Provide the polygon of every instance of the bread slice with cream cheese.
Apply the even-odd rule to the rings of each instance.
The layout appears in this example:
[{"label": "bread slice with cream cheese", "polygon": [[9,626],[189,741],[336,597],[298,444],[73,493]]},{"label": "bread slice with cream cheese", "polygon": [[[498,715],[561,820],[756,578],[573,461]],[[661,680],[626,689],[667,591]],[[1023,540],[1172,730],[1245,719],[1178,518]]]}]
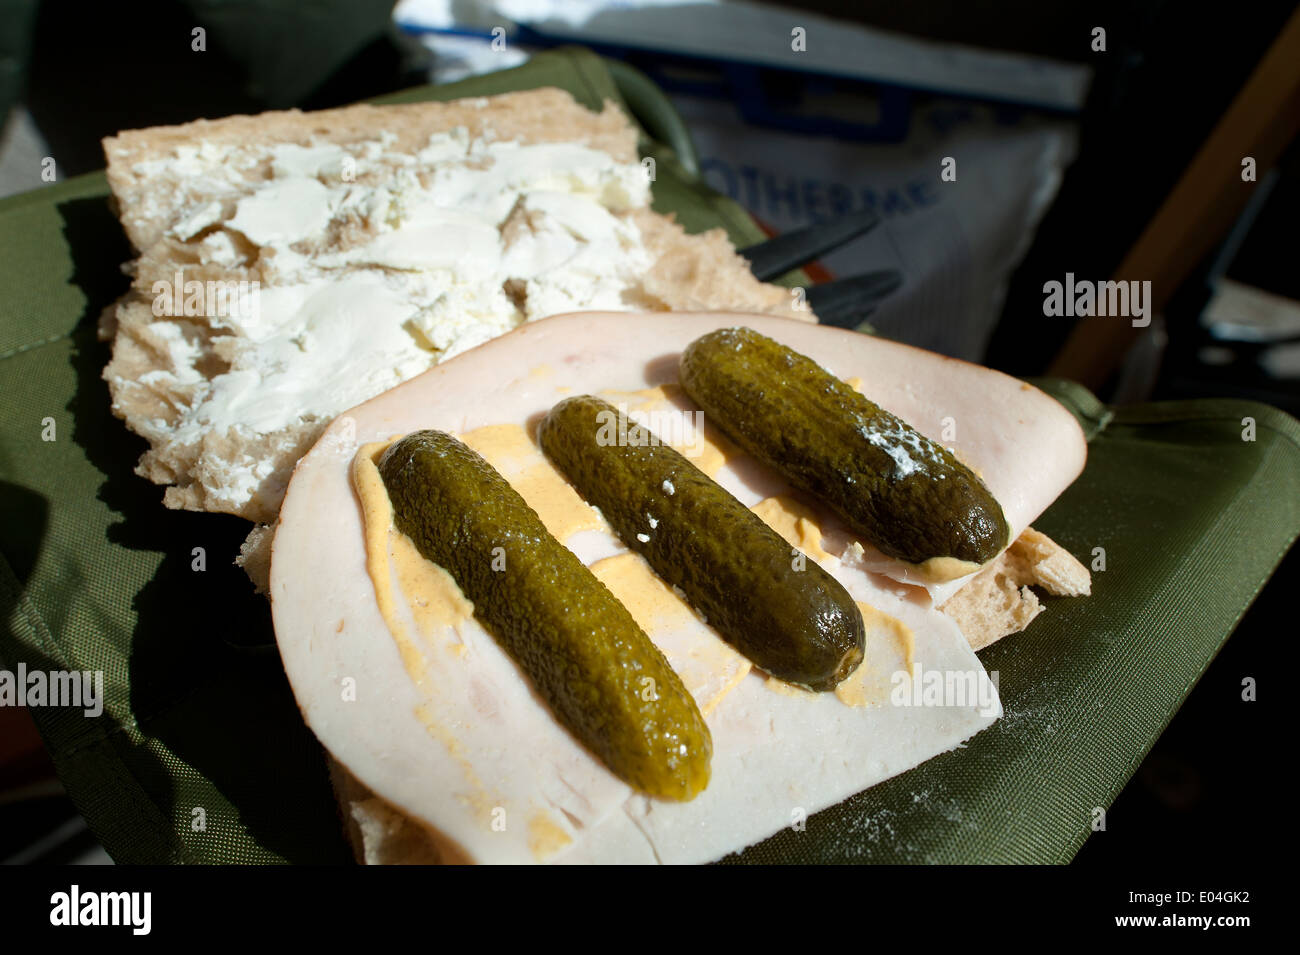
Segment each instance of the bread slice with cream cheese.
[{"label": "bread slice with cream cheese", "polygon": [[595,113],[559,89],[539,89],[451,102],[266,113],[124,132],[104,141],[109,181],[120,219],[139,256],[130,266],[132,289],[102,320],[100,332],[114,344],[105,374],[116,414],[151,444],[136,472],[165,487],[168,507],[231,513],[262,523],[274,520],[293,465],[336,414],[524,321],[568,311],[732,308],[812,319],[785,289],[756,281],[721,229],[690,236],[670,218],[651,211],[649,182],[636,150],[637,131],[611,102]]}]

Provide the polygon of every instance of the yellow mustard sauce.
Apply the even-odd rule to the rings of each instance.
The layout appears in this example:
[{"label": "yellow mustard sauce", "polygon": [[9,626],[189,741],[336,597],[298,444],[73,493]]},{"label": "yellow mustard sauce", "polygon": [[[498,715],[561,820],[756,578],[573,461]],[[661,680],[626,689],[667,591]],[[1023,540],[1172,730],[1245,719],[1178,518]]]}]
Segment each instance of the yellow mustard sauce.
[{"label": "yellow mustard sauce", "polygon": [[864,662],[834,689],[834,693],[839,700],[847,705],[856,707],[880,705],[887,701],[893,688],[893,674],[900,671],[911,672],[914,649],[914,635],[912,630],[899,620],[863,602],[856,602],[863,617],[866,638]]},{"label": "yellow mustard sauce", "polygon": [[351,471],[352,484],[360,502],[363,516],[367,570],[374,586],[378,608],[390,630],[405,668],[417,687],[423,687],[427,677],[427,663],[422,653],[410,636],[404,623],[399,617],[392,582],[393,575],[390,565],[390,542],[394,532],[391,504],[375,461],[391,442],[372,442],[361,447],[354,458]]},{"label": "yellow mustard sauce", "polygon": [[[863,707],[881,705],[887,702],[893,689],[893,676],[897,671],[911,672],[914,648],[914,632],[899,620],[863,602],[856,602],[864,620],[865,646],[863,662],[834,689],[833,693],[840,702],[850,707]],[[782,695],[812,699],[822,695],[767,675],[765,681],[766,688]]]},{"label": "yellow mustard sauce", "polygon": [[596,510],[586,503],[536,446],[522,426],[512,424],[482,426],[459,436],[459,440],[479,454],[503,476],[538,515],[548,532],[562,543],[578,532],[603,529],[607,526]]},{"label": "yellow mustard sauce", "polygon": [[[866,634],[864,662],[834,690],[835,695],[844,704],[857,707],[877,704],[887,699],[892,685],[890,679],[900,659],[907,665],[902,668],[910,672],[913,644],[913,632],[896,619],[862,602],[857,603],[863,617]],[[831,556],[821,545],[822,533],[813,510],[790,496],[777,496],[760,501],[751,510],[793,546],[817,562]],[[765,686],[784,695],[814,697],[818,694],[768,676]]]},{"label": "yellow mustard sauce", "polygon": [[691,410],[682,412],[693,426],[702,420],[702,428],[693,429],[688,443],[683,443],[680,435],[670,435],[679,439],[676,443],[667,439],[663,442],[688,458],[693,465],[708,476],[715,477],[728,461],[741,456],[740,450],[703,417],[695,414],[695,407],[689,401],[680,385],[666,384],[651,388],[632,391],[624,391],[609,389],[599,392],[600,396],[616,405],[625,405],[628,412],[649,412],[686,408]]},{"label": "yellow mustard sauce", "polygon": [[951,557],[943,556],[931,558],[918,565],[899,561],[916,570],[919,577],[927,583],[944,583],[964,577],[977,571],[984,565]]},{"label": "yellow mustard sauce", "polygon": [[793,548],[797,548],[813,560],[818,562],[833,556],[822,548],[822,532],[811,509],[790,496],[778,496],[765,499],[751,508],[756,515],[790,543]]},{"label": "yellow mustard sauce", "polygon": [[[712,639],[701,641],[697,629],[699,619],[691,608],[650,567],[640,555],[628,552],[595,562],[591,567],[592,572],[624,605],[637,623],[672,661],[678,674],[706,717],[751,670],[750,661],[710,631]],[[679,646],[678,634],[686,634],[686,646]]]},{"label": "yellow mustard sauce", "polygon": [[[438,718],[436,700],[428,698],[433,688],[428,685],[428,662],[422,650],[410,636],[399,611],[392,584],[394,577],[419,630],[427,638],[433,637],[441,627],[455,626],[472,615],[473,607],[447,572],[423,557],[410,539],[394,528],[391,504],[376,462],[391,442],[380,441],[363,445],[354,457],[350,476],[362,510],[365,537],[367,570],[374,586],[378,608],[394,640],[407,673],[427,699],[415,708],[415,714],[431,737],[439,741],[460,766],[471,791],[456,798],[486,824],[493,808],[502,801],[489,795],[454,734]],[[460,642],[446,644],[449,651],[463,656],[466,647]]]},{"label": "yellow mustard sauce", "polygon": [[551,815],[538,809],[528,819],[528,843],[530,851],[538,861],[542,861],[554,855],[572,843],[572,838],[567,831],[558,824]]}]

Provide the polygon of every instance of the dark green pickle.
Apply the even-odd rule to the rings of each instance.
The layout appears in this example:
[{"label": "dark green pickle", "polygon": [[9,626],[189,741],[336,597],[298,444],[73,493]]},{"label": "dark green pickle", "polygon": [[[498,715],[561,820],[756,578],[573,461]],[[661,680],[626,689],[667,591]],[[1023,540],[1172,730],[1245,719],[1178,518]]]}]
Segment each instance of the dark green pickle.
[{"label": "dark green pickle", "polygon": [[377,465],[392,503],[396,527],[413,540],[422,555],[447,570],[473,605],[476,617],[522,668],[561,723],[623,780],[648,795],[689,801],[709,784],[712,737],[695,702],[669,664],[619,600],[567,549],[546,530],[536,513],[497,471],[474,451],[446,433],[426,430],[413,433],[390,445]]},{"label": "dark green pickle", "polygon": [[683,456],[598,397],[578,396],[559,402],[544,418],[537,432],[542,449],[587,501],[599,508],[609,524],[630,549],[642,555],[657,574],[684,594],[686,600],[723,638],[768,674],[816,690],[831,690],[857,667],[864,655],[864,626],[860,610],[845,589],[816,563],[801,558],[781,536]]},{"label": "dark green pickle", "polygon": [[743,450],[834,510],[857,533],[887,555],[917,565],[939,557],[983,565],[1008,546],[1009,528],[1001,507],[979,477],[942,446],[925,437],[804,356],[748,328],[728,328],[706,334],[689,345],[679,360],[680,383],[715,425]]}]

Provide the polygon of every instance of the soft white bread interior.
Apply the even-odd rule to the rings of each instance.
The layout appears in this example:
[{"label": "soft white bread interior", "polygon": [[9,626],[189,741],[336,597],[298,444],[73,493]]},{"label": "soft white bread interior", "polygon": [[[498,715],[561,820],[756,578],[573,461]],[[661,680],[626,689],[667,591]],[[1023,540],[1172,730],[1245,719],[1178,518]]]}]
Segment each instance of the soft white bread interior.
[{"label": "soft white bread interior", "polygon": [[1045,535],[1027,527],[1012,545],[944,603],[940,609],[957,623],[973,649],[979,650],[1009,635],[1023,631],[1044,608],[1031,586],[1040,587],[1050,594],[1060,596],[1078,596],[1091,594],[1091,578],[1088,569],[1072,555]]}]

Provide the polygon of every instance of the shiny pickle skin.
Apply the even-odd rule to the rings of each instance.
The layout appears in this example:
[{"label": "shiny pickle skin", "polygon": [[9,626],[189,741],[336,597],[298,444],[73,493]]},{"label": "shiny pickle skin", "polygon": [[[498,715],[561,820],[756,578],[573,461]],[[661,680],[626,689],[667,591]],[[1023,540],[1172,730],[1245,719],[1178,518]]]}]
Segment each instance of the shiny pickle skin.
[{"label": "shiny pickle skin", "polygon": [[[646,794],[681,801],[691,800],[709,784],[712,736],[697,705],[667,661],[616,597],[566,548],[549,533],[529,505],[489,463],[449,434],[425,429],[405,436],[384,451],[378,466],[393,505],[395,526],[413,540],[422,555],[447,570],[473,604],[476,617],[521,667],[561,723],[621,779]],[[503,555],[505,569],[493,570],[494,558]]]},{"label": "shiny pickle skin", "polygon": [[[718,428],[746,452],[834,510],[855,531],[886,555],[914,564],[946,557],[983,565],[1008,546],[1009,528],[1002,508],[978,476],[942,446],[925,437],[804,356],[752,330],[744,327],[723,329],[704,335],[686,347],[679,361],[680,381],[687,393]],[[901,475],[888,445],[916,470]]]},{"label": "shiny pickle skin", "polygon": [[[539,425],[538,438],[543,450],[588,502],[596,506],[627,547],[643,556],[661,578],[678,589],[720,636],[767,673],[785,681],[817,690],[831,690],[863,660],[865,637],[861,612],[845,589],[812,560],[803,560],[799,570],[790,544],[730,494],[671,447],[653,442],[651,433],[602,400],[589,395],[569,398],[555,405]],[[615,434],[626,434],[626,441],[609,440]]]}]

